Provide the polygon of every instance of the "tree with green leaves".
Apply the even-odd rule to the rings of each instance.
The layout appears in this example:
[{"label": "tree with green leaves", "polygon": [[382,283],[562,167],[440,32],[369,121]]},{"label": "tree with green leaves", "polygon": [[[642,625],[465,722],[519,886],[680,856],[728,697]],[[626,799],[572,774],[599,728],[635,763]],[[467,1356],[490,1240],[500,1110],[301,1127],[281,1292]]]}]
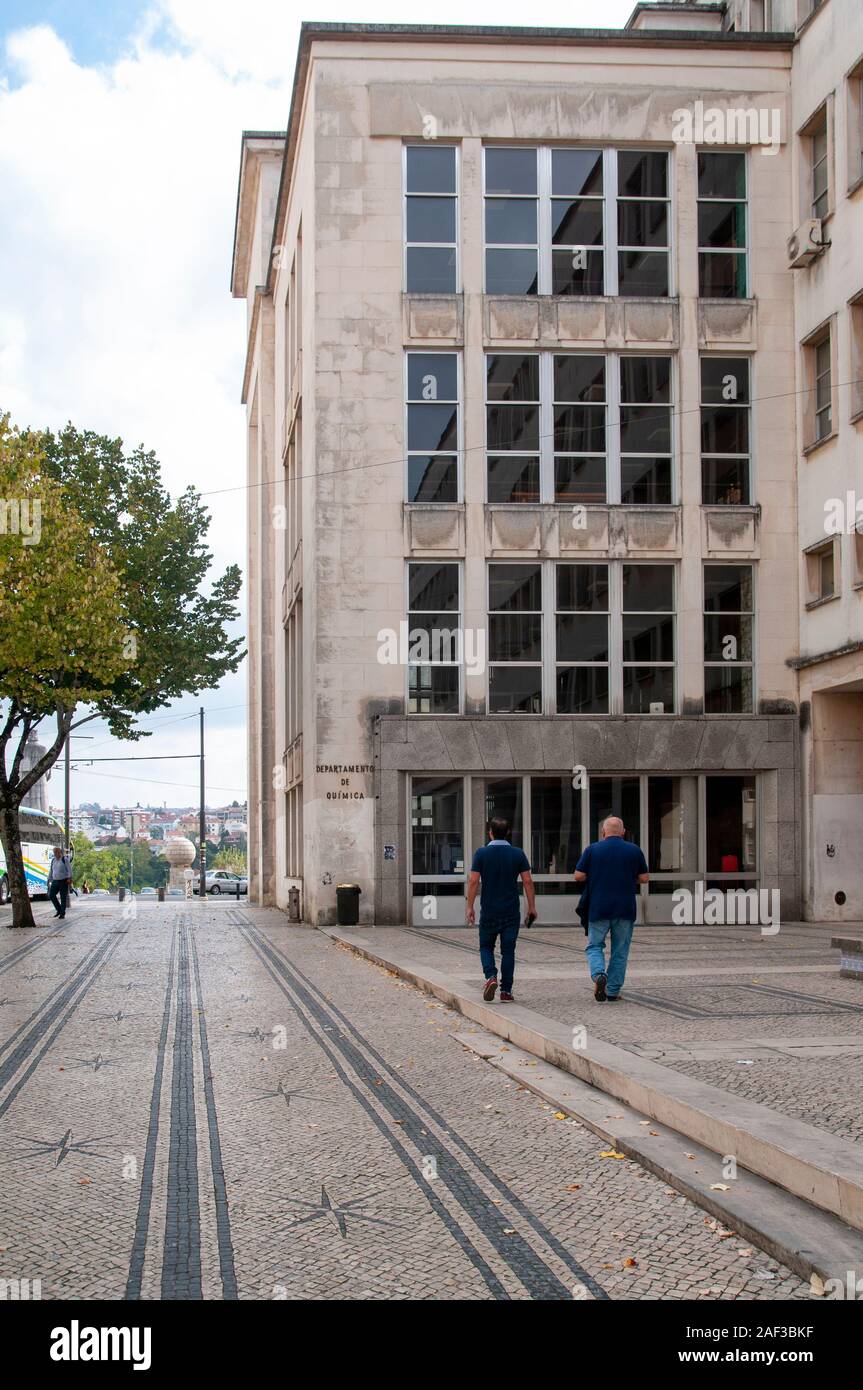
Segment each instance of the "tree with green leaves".
[{"label": "tree with green leaves", "polygon": [[[59,434],[19,432],[0,416],[0,503],[17,503],[16,513],[7,505],[0,528],[0,828],[13,904],[13,926],[35,926],[24,881],[17,812],[40,777],[56,762],[72,729],[99,717],[114,737],[135,740],[148,735],[135,721],[183,695],[211,689],[243,660],[242,638],[229,636],[228,627],[239,618],[240,567],[231,564],[205,588],[212,557],[205,542],[211,518],[192,487],[173,500],[162,484],[159,460],[142,446],[126,453],[122,441],[66,426]],[[29,732],[49,718],[55,727],[44,756],[26,774],[20,769]],[[38,542],[20,529],[26,501],[28,525],[38,510],[41,526]],[[9,516],[18,517],[18,531],[7,524]]]}]

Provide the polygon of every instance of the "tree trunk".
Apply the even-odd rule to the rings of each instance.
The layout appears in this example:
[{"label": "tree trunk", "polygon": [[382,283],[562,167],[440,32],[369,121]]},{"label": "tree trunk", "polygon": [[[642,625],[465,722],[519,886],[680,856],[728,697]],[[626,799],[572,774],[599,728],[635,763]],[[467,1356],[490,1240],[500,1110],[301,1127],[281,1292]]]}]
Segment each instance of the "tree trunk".
[{"label": "tree trunk", "polygon": [[27,889],[26,876],[23,862],[18,815],[18,805],[12,807],[4,806],[0,811],[0,835],[6,859],[6,872],[10,888],[13,913],[11,927],[16,928],[35,927],[31,904]]}]

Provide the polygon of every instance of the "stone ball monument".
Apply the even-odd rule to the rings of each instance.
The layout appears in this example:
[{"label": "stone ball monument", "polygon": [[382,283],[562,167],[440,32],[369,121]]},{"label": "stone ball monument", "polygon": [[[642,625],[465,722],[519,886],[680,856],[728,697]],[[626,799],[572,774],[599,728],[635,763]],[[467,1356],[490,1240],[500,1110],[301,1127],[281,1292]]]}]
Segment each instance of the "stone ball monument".
[{"label": "stone ball monument", "polygon": [[196,848],[190,840],[181,836],[177,836],[168,839],[162,852],[170,866],[169,887],[184,890],[185,886],[184,870],[192,865],[196,854]]}]

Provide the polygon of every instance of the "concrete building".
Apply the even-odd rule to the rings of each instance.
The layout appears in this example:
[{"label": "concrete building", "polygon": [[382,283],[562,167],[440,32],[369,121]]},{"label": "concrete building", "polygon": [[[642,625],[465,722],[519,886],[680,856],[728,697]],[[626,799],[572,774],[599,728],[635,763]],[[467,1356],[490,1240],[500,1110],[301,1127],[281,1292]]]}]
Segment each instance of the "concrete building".
[{"label": "concrete building", "polygon": [[507,813],[534,866],[542,920],[573,922],[572,867],[604,815],[616,811],[645,848],[653,877],[641,905],[647,920],[668,920],[675,885],[779,887],[786,920],[801,912],[802,811],[799,761],[797,471],[795,276],[787,267],[799,144],[790,138],[796,17],[769,31],[757,2],[639,5],[625,31],[456,29],[440,26],[304,25],[288,129],[243,137],[231,290],[247,302],[247,353],[241,395],[248,409],[249,855],[251,897],[282,907],[298,885],[307,922],[333,921],[339,881],[361,885],[361,920],[462,922],[465,875],[491,812]]},{"label": "concrete building", "polygon": [[801,20],[792,61],[793,207],[795,226],[802,227],[794,250],[795,338],[798,357],[798,496],[801,605],[799,687],[803,733],[801,755],[805,843],[803,890],[807,915],[821,920],[863,919],[863,440],[863,120],[863,6],[850,0],[826,0],[816,7],[804,6],[790,17]]}]

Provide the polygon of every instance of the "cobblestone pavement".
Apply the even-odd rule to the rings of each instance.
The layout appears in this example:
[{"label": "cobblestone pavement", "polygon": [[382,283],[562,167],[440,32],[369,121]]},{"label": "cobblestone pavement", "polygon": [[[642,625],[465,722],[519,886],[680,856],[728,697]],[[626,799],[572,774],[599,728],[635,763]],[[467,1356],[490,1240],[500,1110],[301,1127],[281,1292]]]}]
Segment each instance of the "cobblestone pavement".
[{"label": "cobblestone pavement", "polygon": [[701,1210],[630,1161],[604,1157],[602,1141],[466,1051],[450,1034],[464,1024],[459,1016],[312,930],[287,927],[280,914],[221,904],[149,904],[124,917],[116,903],[75,905],[63,927],[0,933],[0,1160],[4,1198],[0,1212],[0,1278],[41,1280],[43,1299],[343,1299],[808,1299],[810,1290],[791,1272],[710,1221]]},{"label": "cobblestone pavement", "polygon": [[[837,927],[824,924],[783,924],[779,935],[762,937],[758,928],[696,928],[641,926],[636,929],[622,1000],[611,1008],[595,1004],[583,956],[584,932],[565,928],[522,931],[518,943],[515,990],[518,1002],[560,1023],[582,1024],[599,1037],[672,1068],[850,1140],[863,1141],[863,985],[838,975],[838,952],[828,944]],[[409,953],[413,959],[481,987],[475,929],[377,929],[369,935]]]}]

